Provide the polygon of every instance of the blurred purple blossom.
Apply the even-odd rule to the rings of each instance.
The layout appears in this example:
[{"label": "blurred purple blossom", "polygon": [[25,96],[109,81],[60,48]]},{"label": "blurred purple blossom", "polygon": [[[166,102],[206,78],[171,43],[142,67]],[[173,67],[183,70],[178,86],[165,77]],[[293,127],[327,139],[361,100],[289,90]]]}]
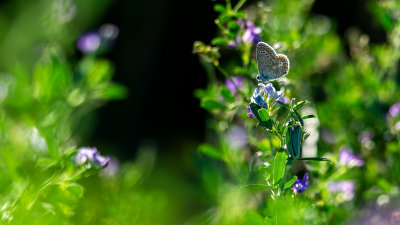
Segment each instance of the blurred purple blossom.
[{"label": "blurred purple blossom", "polygon": [[345,181],[331,182],[328,186],[328,188],[331,192],[344,194],[343,195],[343,198],[346,200],[351,200],[354,196],[355,187],[355,183],[354,182],[350,180],[347,180]]},{"label": "blurred purple blossom", "polygon": [[232,48],[236,48],[238,44],[242,43],[252,44],[256,44],[261,41],[261,39],[259,35],[261,34],[261,29],[260,27],[256,27],[251,21],[248,21],[244,19],[240,19],[239,18],[238,23],[244,31],[243,35],[242,36],[238,35],[236,36],[235,41],[232,41],[227,44]]},{"label": "blurred purple blossom", "polygon": [[394,104],[389,108],[388,115],[388,116],[392,117],[396,117],[400,112],[400,102],[398,102]]},{"label": "blurred purple blossom", "polygon": [[255,118],[255,116],[252,112],[249,106],[248,108],[248,112],[250,112],[246,115],[250,118]]},{"label": "blurred purple blossom", "polygon": [[107,24],[102,25],[98,30],[91,32],[86,33],[79,37],[77,41],[77,47],[81,52],[86,53],[90,53],[95,52],[101,49],[102,50],[106,50],[110,48],[113,44],[118,36],[119,32],[119,28],[115,25],[107,23]]},{"label": "blurred purple blossom", "polygon": [[367,131],[363,131],[358,137],[359,142],[363,144],[367,143],[371,141],[373,137],[373,134],[371,132]]},{"label": "blurred purple blossom", "polygon": [[347,148],[344,148],[340,151],[339,156],[339,162],[343,165],[351,166],[360,167],[364,165],[364,161],[362,159],[360,155],[358,155],[356,156],[351,150]]},{"label": "blurred purple blossom", "polygon": [[254,26],[254,25],[251,21],[247,21],[245,26],[246,28],[242,37],[243,42],[251,44],[256,44],[261,41],[261,39],[259,35],[261,34],[261,28],[259,27]]},{"label": "blurred purple blossom", "polygon": [[225,86],[230,90],[233,95],[236,95],[237,91],[242,89],[245,78],[241,76],[234,76],[236,77],[231,77],[225,80]]},{"label": "blurred purple blossom", "polygon": [[332,134],[330,130],[326,128],[322,128],[321,135],[324,141],[331,144],[335,143],[337,141],[335,136]]},{"label": "blurred purple blossom", "polygon": [[247,133],[244,127],[242,126],[236,126],[236,127],[228,131],[226,135],[227,139],[227,144],[230,148],[235,149],[240,149],[244,148],[247,144],[248,142],[247,137]]},{"label": "blurred purple blossom", "polygon": [[78,39],[77,43],[77,47],[81,52],[86,53],[95,52],[100,47],[101,39],[100,35],[96,32],[91,32],[93,33],[87,33],[83,35]]},{"label": "blurred purple blossom", "polygon": [[300,194],[304,192],[309,185],[309,180],[308,182],[309,177],[308,173],[305,173],[304,177],[302,178],[304,179],[297,179],[293,185],[293,192],[296,194]]},{"label": "blurred purple blossom", "polygon": [[110,157],[105,157],[101,156],[97,149],[93,147],[82,147],[80,148],[79,148],[78,152],[74,159],[75,163],[79,165],[87,164],[89,166],[93,164],[96,167],[106,167],[110,160]]},{"label": "blurred purple blossom", "polygon": [[101,174],[107,177],[111,177],[116,175],[118,172],[120,168],[120,164],[118,159],[115,157],[111,156],[109,162],[106,166],[101,172]]}]

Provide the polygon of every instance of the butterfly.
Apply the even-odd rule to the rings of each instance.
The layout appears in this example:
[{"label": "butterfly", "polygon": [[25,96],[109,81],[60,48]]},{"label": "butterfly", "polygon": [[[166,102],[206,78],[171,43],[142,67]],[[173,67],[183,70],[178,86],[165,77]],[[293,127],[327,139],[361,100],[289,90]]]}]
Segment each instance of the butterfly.
[{"label": "butterfly", "polygon": [[267,44],[263,42],[258,42],[256,50],[256,57],[258,68],[258,74],[256,78],[261,81],[265,83],[279,78],[288,74],[289,70],[289,60],[286,55],[280,54],[276,54],[275,50]]}]

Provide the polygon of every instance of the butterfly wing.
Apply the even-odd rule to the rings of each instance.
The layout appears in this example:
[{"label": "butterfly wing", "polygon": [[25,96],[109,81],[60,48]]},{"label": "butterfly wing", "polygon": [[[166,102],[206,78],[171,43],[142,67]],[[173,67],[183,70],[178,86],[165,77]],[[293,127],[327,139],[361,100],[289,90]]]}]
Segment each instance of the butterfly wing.
[{"label": "butterfly wing", "polygon": [[274,80],[287,74],[289,70],[289,61],[286,56],[281,54],[277,55],[275,51],[272,47],[267,44],[263,42],[258,42],[256,52],[257,50],[256,58],[258,66],[258,70],[259,74],[257,75],[257,79],[261,80],[262,82],[266,82]]}]

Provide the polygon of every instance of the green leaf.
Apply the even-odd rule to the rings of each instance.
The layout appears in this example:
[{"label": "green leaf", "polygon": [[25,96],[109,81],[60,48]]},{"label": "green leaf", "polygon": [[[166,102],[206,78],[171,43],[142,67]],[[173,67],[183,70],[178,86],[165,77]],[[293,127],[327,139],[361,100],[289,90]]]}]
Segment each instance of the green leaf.
[{"label": "green leaf", "polygon": [[286,142],[287,148],[291,157],[294,158],[298,158],[301,154],[301,128],[300,126],[296,126],[294,127],[289,127],[286,133]]},{"label": "green leaf", "polygon": [[268,112],[265,108],[262,108],[258,110],[258,113],[262,121],[266,122],[270,120],[270,118]]},{"label": "green leaf", "polygon": [[305,100],[307,101],[301,101],[297,103],[294,107],[294,109],[298,110],[299,109],[305,105],[309,103],[309,101]]},{"label": "green leaf", "polygon": [[307,140],[311,133],[310,131],[306,133],[305,133],[303,137],[303,141]]},{"label": "green leaf", "polygon": [[77,198],[78,198],[82,197],[84,190],[84,188],[80,185],[76,183],[72,183],[68,185],[66,189]]},{"label": "green leaf", "polygon": [[246,184],[248,185],[244,185],[239,189],[243,190],[254,191],[260,190],[271,189],[271,186],[260,184]]},{"label": "green leaf", "polygon": [[235,101],[234,97],[230,91],[227,87],[222,87],[220,92],[222,97],[226,100],[226,101],[231,103]]},{"label": "green leaf", "polygon": [[293,176],[285,183],[284,187],[284,191],[285,190],[291,187],[297,179],[297,176]]},{"label": "green leaf", "polygon": [[312,114],[308,115],[301,117],[303,120],[311,118],[316,118],[316,116]]},{"label": "green leaf", "polygon": [[226,109],[227,107],[226,105],[220,102],[214,100],[208,99],[207,100],[203,100],[201,103],[201,107],[202,107],[209,110],[218,109]]},{"label": "green leaf", "polygon": [[264,122],[260,116],[258,112],[259,108],[257,104],[253,103],[250,103],[250,108],[252,112],[259,122],[260,126],[261,126],[265,128],[271,129],[272,127],[271,125]]},{"label": "green leaf", "polygon": [[217,4],[214,6],[214,10],[217,12],[221,13],[225,13],[226,12],[226,8],[221,4]]},{"label": "green leaf", "polygon": [[203,144],[199,146],[199,151],[208,156],[212,158],[222,160],[223,158],[223,154],[217,149],[210,145],[206,144]]},{"label": "green leaf", "polygon": [[286,108],[290,108],[290,106],[289,105],[284,103],[280,101],[277,101],[277,103]]},{"label": "green leaf", "polygon": [[293,110],[297,119],[301,124],[303,127],[304,125],[304,123],[300,115],[297,111],[297,109],[296,111],[293,107]]},{"label": "green leaf", "polygon": [[275,156],[274,160],[273,171],[273,184],[276,185],[282,178],[284,174],[286,162],[287,156],[288,155],[284,152],[278,152]]},{"label": "green leaf", "polygon": [[226,38],[217,37],[217,38],[212,39],[211,44],[214,45],[223,45],[228,44],[228,40],[224,39]]},{"label": "green leaf", "polygon": [[110,84],[103,90],[102,97],[106,99],[111,100],[123,99],[128,95],[128,91],[125,86],[119,84],[113,83],[111,84]]},{"label": "green leaf", "polygon": [[307,157],[305,158],[299,158],[296,160],[301,160],[306,161],[310,160],[311,161],[326,161],[331,162],[329,159],[320,157]]},{"label": "green leaf", "polygon": [[245,219],[243,225],[266,225],[264,217],[259,214],[256,212],[249,211],[245,216]]}]

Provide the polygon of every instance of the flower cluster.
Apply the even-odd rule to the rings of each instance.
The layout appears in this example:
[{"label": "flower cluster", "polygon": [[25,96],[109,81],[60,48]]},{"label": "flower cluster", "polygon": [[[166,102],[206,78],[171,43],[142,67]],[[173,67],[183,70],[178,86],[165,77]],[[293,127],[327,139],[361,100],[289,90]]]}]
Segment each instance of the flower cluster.
[{"label": "flower cluster", "polygon": [[345,148],[341,150],[339,154],[339,162],[343,165],[345,165],[351,167],[360,167],[364,165],[364,161],[362,160],[360,155],[356,155],[347,148]]},{"label": "flower cluster", "polygon": [[118,27],[112,24],[105,24],[101,26],[99,30],[87,33],[82,35],[77,41],[77,48],[83,53],[90,53],[97,52],[102,46],[105,48],[109,47],[117,37],[119,33],[119,31]]},{"label": "flower cluster", "polygon": [[77,165],[85,165],[90,168],[92,165],[97,168],[102,167],[106,167],[110,161],[110,157],[107,157],[101,156],[97,149],[92,147],[81,147],[75,157],[74,160]]},{"label": "flower cluster", "polygon": [[300,194],[304,192],[309,185],[309,180],[308,182],[309,177],[308,173],[305,173],[304,177],[302,178],[304,179],[297,179],[293,185],[293,192],[296,194]]},{"label": "flower cluster", "polygon": [[341,194],[343,197],[343,199],[347,201],[352,199],[354,196],[355,187],[355,183],[353,181],[349,180],[345,180],[345,181],[332,182],[328,185],[328,189],[332,192]]},{"label": "flower cluster", "polygon": [[251,21],[248,21],[244,19],[241,19],[237,21],[240,26],[244,31],[243,35],[237,35],[235,41],[231,41],[229,44],[230,47],[236,48],[239,44],[243,43],[250,44],[256,44],[261,41],[261,39],[259,35],[261,34],[261,29],[260,27],[256,27]]},{"label": "flower cluster", "polygon": [[[263,108],[268,109],[269,105],[272,106],[276,105],[276,101],[285,102],[282,91],[276,91],[276,90],[271,83],[269,83],[265,85],[261,83],[258,85],[260,86],[262,91],[258,88],[255,89],[251,98],[251,102],[256,104],[261,108]],[[249,110],[248,117],[251,118],[255,118],[253,113],[251,111],[250,107],[248,107],[248,112]]]}]

